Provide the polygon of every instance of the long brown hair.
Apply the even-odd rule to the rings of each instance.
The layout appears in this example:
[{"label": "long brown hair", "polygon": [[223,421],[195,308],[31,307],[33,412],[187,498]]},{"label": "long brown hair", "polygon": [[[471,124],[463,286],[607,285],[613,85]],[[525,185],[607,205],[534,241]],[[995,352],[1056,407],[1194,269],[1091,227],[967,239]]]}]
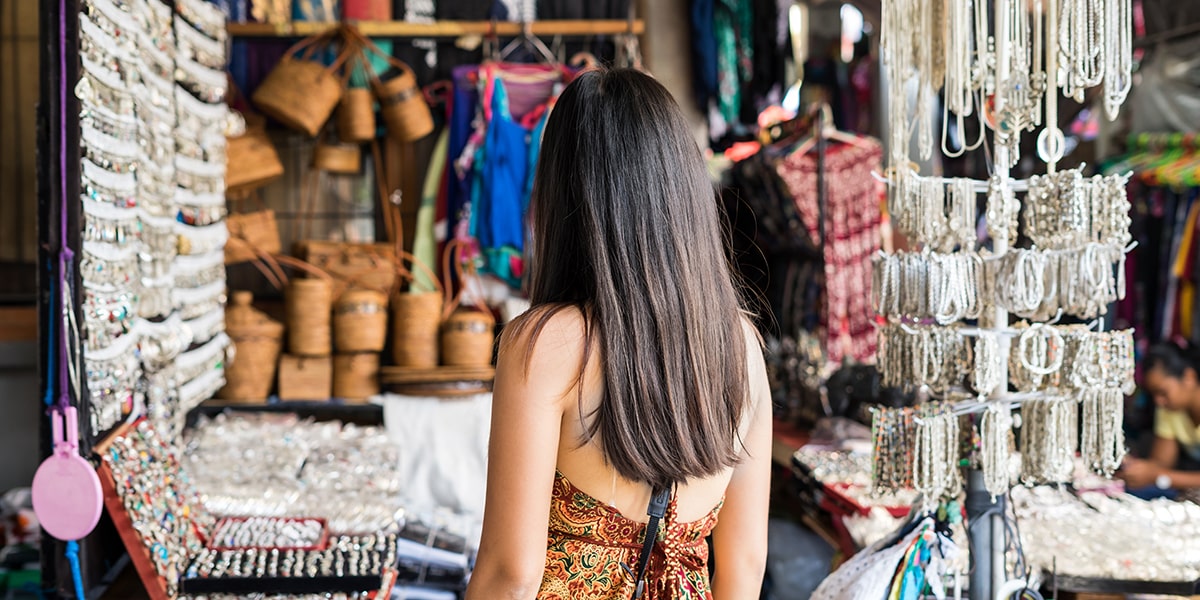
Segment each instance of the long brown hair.
[{"label": "long brown hair", "polygon": [[713,475],[737,462],[740,451],[738,429],[748,398],[745,337],[741,302],[728,262],[715,190],[686,120],[668,91],[651,77],[635,70],[619,69],[584,72],[564,90],[546,124],[530,207],[530,295],[533,306],[545,308],[532,324],[532,341],[553,314],[565,307],[578,307],[585,320],[585,363],[596,353],[603,364],[604,398],[586,423],[586,440],[596,438],[608,462],[625,478],[661,486]]}]

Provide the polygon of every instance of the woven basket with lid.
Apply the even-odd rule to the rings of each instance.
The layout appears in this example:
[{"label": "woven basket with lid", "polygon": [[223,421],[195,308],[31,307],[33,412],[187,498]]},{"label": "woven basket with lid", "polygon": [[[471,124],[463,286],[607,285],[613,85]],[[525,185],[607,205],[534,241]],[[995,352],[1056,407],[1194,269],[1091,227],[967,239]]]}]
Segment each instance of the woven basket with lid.
[{"label": "woven basket with lid", "polygon": [[265,401],[270,393],[283,343],[284,325],[252,307],[253,295],[247,291],[237,291],[232,294],[231,303],[226,309],[226,330],[235,348],[235,358],[225,368],[226,385],[218,392],[216,397],[236,403],[260,403]]}]

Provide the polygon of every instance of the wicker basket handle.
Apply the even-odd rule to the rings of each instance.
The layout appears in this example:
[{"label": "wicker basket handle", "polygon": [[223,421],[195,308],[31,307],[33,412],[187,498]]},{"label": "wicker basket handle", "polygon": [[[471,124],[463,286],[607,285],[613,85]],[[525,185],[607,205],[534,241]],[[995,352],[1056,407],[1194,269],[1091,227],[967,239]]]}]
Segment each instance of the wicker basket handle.
[{"label": "wicker basket handle", "polygon": [[285,265],[305,272],[334,284],[335,280],[329,273],[305,261],[287,255],[279,254],[273,255],[252,246],[255,253],[259,259],[252,262],[276,288],[280,290],[290,282],[283,268]]},{"label": "wicker basket handle", "polygon": [[[364,52],[368,51],[384,59],[392,66],[404,72],[412,72],[411,67],[407,64],[393,56],[389,52],[385,52],[353,25],[347,24],[342,27],[345,37],[356,40]],[[374,81],[378,81],[378,76],[370,66],[367,67],[368,76]]]},{"label": "wicker basket handle", "polygon": [[438,295],[444,295],[444,286],[434,270],[413,254],[397,247],[397,277],[394,292],[399,293],[401,279],[405,279],[410,281],[415,280],[411,271],[403,268],[403,261],[407,260],[429,277]]},{"label": "wicker basket handle", "polygon": [[[372,140],[371,144],[375,175],[380,204],[380,210],[383,217],[388,240],[394,244],[398,258],[404,252],[403,225],[400,209],[391,202],[389,192],[391,188],[386,175],[381,151],[377,140]],[[411,274],[404,268],[402,260],[397,262],[398,272],[403,278],[411,278]]]},{"label": "wicker basket handle", "polygon": [[[466,282],[468,277],[474,280],[479,281],[479,275],[473,263],[463,260],[463,252],[468,248],[468,244],[461,240],[453,240],[447,243],[443,256],[443,267],[448,283],[450,279],[451,268],[459,281],[459,288],[457,293],[452,293],[450,285],[444,286],[445,294],[445,302],[441,321],[446,321],[457,308],[462,305],[462,298],[466,290]],[[495,318],[491,310],[486,304],[481,297],[476,297],[475,306],[494,326]]]},{"label": "wicker basket handle", "polygon": [[[303,60],[311,60],[318,49],[323,45],[330,45],[336,38],[341,37],[345,41],[346,39],[340,28],[328,30],[301,40],[284,52],[284,59],[294,59],[297,53],[303,50],[299,58]],[[333,62],[326,69],[326,74],[334,74],[350,57],[350,51],[347,47],[341,51]]]}]

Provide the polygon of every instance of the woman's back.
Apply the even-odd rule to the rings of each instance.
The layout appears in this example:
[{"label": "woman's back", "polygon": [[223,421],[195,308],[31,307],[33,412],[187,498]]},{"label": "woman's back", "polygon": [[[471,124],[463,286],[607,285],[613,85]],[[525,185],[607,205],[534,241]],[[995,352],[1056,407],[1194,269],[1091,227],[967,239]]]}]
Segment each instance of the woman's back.
[{"label": "woman's back", "polygon": [[[642,552],[651,490],[647,483],[629,481],[609,464],[599,443],[588,435],[590,419],[604,399],[603,364],[599,361],[589,361],[577,382],[561,395],[563,404],[550,513],[545,572],[538,596],[539,600],[613,600],[629,598],[635,585],[632,573]],[[675,488],[648,565],[644,600],[674,600],[713,597],[708,572],[709,547],[706,539],[718,524],[728,488],[737,467],[729,467],[707,478],[689,480]],[[553,356],[543,366],[566,372],[576,367],[583,354],[584,324],[579,310],[565,309],[547,321],[536,342],[546,349],[534,348],[531,352]],[[753,399],[739,429],[739,438],[747,439],[761,404],[769,404],[756,335],[746,326],[746,342]]]},{"label": "woman's back", "polygon": [[[647,519],[646,512],[652,489],[644,482],[631,481],[619,475],[606,458],[598,438],[588,439],[587,433],[591,420],[587,415],[595,415],[603,399],[604,381],[601,361],[589,361],[581,382],[582,390],[575,388],[569,391],[569,400],[578,403],[564,414],[557,452],[557,470],[578,488],[632,520],[644,523]],[[722,501],[734,469],[728,466],[713,476],[692,480],[678,486],[675,491],[678,513],[682,521],[700,520]],[[577,335],[582,340],[582,319],[577,310],[568,310],[552,325],[563,330],[550,334],[568,339]],[[748,362],[761,355],[754,337],[749,337],[747,345]],[[744,438],[754,410],[748,410],[743,417],[739,436]],[[752,379],[763,373],[749,364],[747,369]],[[751,390],[756,385],[764,382],[751,381]],[[747,327],[748,336],[755,335]],[[646,396],[650,397],[653,391],[647,390]]]},{"label": "woman's back", "polygon": [[[565,89],[547,123],[530,208],[530,313],[505,326],[496,368],[486,504],[479,559],[466,598],[560,598],[605,600],[628,597],[635,587],[651,490],[671,489],[671,501],[650,553],[644,600],[756,598],[765,561],[770,465],[770,401],[759,338],[745,318],[724,247],[716,198],[701,154],[677,105],[663,86],[639,71],[618,70],[585,72]],[[710,531],[718,575],[710,584],[706,566]]]}]

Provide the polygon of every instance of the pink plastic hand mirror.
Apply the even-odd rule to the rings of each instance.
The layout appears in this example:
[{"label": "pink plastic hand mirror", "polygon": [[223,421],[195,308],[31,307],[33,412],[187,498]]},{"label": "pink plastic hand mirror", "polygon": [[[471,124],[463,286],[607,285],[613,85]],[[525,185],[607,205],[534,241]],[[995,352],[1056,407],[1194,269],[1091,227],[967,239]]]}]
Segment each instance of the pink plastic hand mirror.
[{"label": "pink plastic hand mirror", "polygon": [[78,431],[77,412],[73,406],[51,412],[53,452],[39,467],[34,477],[32,487],[32,499],[33,507],[43,529],[53,537],[66,541],[79,540],[91,532],[97,524],[103,508],[103,498],[99,477],[90,463],[78,454]]}]

